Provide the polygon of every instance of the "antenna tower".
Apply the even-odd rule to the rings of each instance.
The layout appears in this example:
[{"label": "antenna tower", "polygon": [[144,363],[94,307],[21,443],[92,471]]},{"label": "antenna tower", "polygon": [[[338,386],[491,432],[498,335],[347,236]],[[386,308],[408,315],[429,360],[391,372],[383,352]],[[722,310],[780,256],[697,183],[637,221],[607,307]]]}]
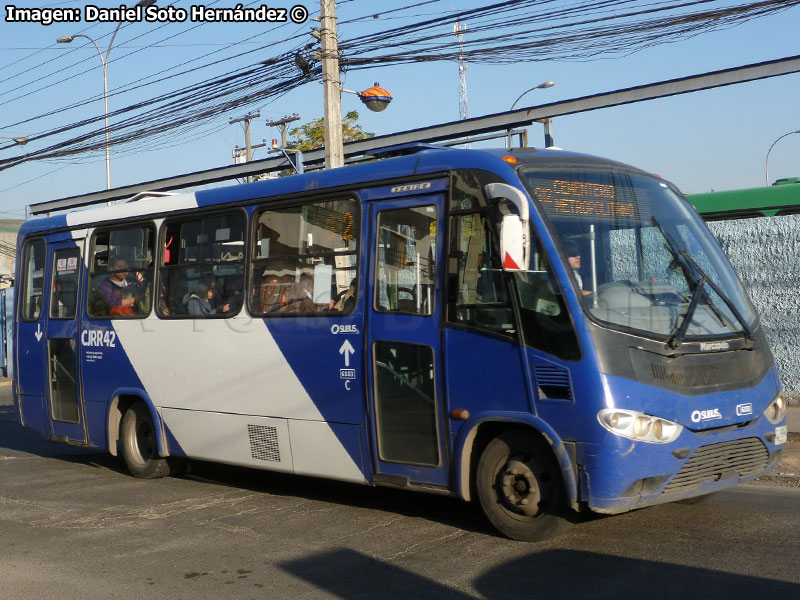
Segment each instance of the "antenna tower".
[{"label": "antenna tower", "polygon": [[[463,35],[466,31],[466,24],[462,24],[459,17],[454,26],[454,32],[457,37],[459,50],[458,59],[459,81],[460,86],[459,103],[459,109],[460,119],[464,120],[468,118],[468,105],[467,94],[466,77],[467,65],[465,64],[463,52]],[[463,148],[469,148],[471,144],[464,144]]]},{"label": "antenna tower", "polygon": [[468,119],[468,104],[467,97],[466,76],[467,66],[464,61],[463,50],[463,35],[466,31],[466,25],[461,23],[460,18],[454,26],[454,32],[458,39],[459,54],[458,61],[460,91],[459,102],[460,120]]}]

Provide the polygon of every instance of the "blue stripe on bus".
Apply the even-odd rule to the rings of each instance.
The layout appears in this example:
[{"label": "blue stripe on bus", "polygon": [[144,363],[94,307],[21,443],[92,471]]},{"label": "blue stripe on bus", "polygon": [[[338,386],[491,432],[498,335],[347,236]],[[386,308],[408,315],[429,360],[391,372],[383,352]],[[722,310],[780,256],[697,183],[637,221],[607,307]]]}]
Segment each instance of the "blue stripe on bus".
[{"label": "blue stripe on bus", "polygon": [[[267,328],[280,349],[282,356],[288,363],[325,422],[359,425],[364,432],[367,424],[365,417],[366,410],[364,362],[360,312],[358,308],[350,315],[345,317],[310,316],[306,317],[268,318],[264,319]],[[334,428],[337,438],[354,462],[364,473],[367,469],[360,445],[355,445],[351,437],[340,436]],[[356,352],[339,352],[347,341]],[[356,329],[360,334],[338,333],[348,329]],[[350,357],[345,361],[345,354]]]}]

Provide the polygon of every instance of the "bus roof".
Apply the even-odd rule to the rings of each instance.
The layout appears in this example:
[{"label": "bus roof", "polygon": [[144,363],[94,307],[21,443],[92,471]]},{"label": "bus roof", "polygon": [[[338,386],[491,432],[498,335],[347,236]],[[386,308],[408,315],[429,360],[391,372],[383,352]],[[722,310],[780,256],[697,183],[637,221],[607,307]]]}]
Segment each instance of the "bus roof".
[{"label": "bus roof", "polygon": [[555,149],[539,149],[531,148],[464,150],[444,146],[436,147],[424,143],[416,150],[409,145],[408,154],[334,169],[328,169],[251,183],[226,186],[214,189],[143,198],[114,205],[77,210],[48,217],[31,219],[23,224],[19,231],[20,239],[30,233],[75,228],[121,219],[153,215],[246,201],[260,198],[283,197],[291,194],[356,187],[369,183],[423,176],[427,174],[443,173],[455,169],[488,169],[506,177],[507,181],[514,182],[514,166],[501,159],[505,155],[514,155],[529,167],[538,163],[545,167],[621,168],[634,171],[639,170],[624,164],[594,156]]},{"label": "bus roof", "polygon": [[796,178],[778,180],[771,186],[746,189],[694,194],[687,194],[687,198],[704,217],[712,217],[716,216],[730,218],[765,215],[770,216],[796,208],[800,207],[800,179]]}]

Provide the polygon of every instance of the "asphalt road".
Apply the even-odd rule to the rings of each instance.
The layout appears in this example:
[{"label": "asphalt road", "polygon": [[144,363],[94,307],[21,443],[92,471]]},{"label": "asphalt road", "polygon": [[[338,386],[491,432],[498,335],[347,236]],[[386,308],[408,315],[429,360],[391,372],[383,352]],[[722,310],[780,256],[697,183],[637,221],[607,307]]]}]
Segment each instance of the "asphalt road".
[{"label": "asphalt road", "polygon": [[474,509],[453,499],[198,463],[188,477],[143,481],[128,476],[120,461],[109,456],[49,442],[19,426],[6,388],[0,388],[0,600],[163,598],[167,599],[378,598],[640,598],[711,598],[800,597],[800,543],[800,489],[741,486],[696,505],[667,505],[581,523],[562,538],[535,545],[511,541],[495,534]]}]

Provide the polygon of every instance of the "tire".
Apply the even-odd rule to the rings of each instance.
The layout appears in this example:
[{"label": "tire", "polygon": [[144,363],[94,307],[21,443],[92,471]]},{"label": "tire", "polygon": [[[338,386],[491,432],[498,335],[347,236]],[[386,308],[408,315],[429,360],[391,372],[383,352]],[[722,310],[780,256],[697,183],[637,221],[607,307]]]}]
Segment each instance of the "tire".
[{"label": "tire", "polygon": [[121,434],[123,458],[130,473],[136,477],[146,479],[158,478],[168,476],[173,472],[169,459],[159,456],[156,438],[157,433],[148,410],[142,402],[136,402],[125,413],[122,421]]},{"label": "tire", "polygon": [[476,479],[477,495],[484,513],[493,526],[503,534],[513,539],[523,541],[542,541],[564,533],[573,525],[566,517],[568,513],[562,479],[558,466],[548,451],[542,448],[531,434],[519,430],[503,434],[489,443],[482,454],[477,466]]}]

